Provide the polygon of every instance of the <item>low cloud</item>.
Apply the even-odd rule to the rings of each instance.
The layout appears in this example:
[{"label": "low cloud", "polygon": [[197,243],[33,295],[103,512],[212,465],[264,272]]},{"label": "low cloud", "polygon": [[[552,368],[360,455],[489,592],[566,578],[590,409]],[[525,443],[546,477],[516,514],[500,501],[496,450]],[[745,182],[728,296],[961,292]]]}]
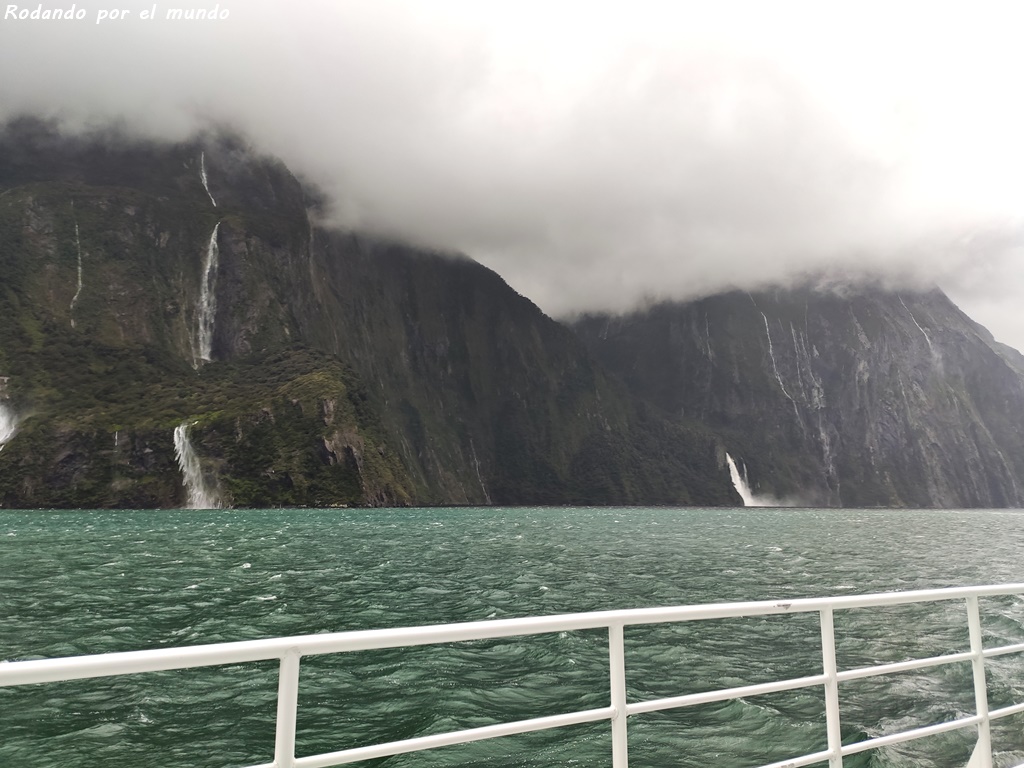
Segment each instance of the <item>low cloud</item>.
[{"label": "low cloud", "polygon": [[77,3],[89,12],[84,22],[0,21],[0,118],[26,112],[61,117],[72,128],[121,119],[142,134],[178,140],[215,122],[234,125],[329,193],[335,221],[465,252],[492,267],[551,314],[630,307],[646,298],[692,297],[732,287],[750,288],[829,270],[880,275],[903,285],[940,284],[1009,343],[1024,347],[1024,326],[1014,320],[1024,287],[1020,255],[1024,192],[1024,111],[1015,95],[1024,57],[1016,37],[1022,15],[1013,4],[672,2],[639,4],[314,1],[291,7],[267,0],[220,4],[230,17],[212,21],[129,20],[95,24],[100,4]]}]

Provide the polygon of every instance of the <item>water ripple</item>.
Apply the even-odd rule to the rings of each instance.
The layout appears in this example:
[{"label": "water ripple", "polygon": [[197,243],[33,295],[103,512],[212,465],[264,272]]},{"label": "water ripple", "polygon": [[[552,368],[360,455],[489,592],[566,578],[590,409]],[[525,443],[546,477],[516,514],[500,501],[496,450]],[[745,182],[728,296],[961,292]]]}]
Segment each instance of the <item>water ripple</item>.
[{"label": "water ripple", "polygon": [[[13,660],[217,642],[286,635],[675,604],[784,598],[1022,581],[1019,553],[1024,547],[1024,515],[1011,511],[595,509],[526,509],[0,512],[3,547],[0,575],[0,660]],[[304,659],[297,740],[300,755],[607,704],[607,638],[600,631]],[[0,765],[125,768],[142,764],[218,768],[271,761],[276,694],[276,664],[252,664],[0,690]],[[815,616],[786,616],[629,629],[625,636],[631,701],[820,672],[820,641]],[[630,741],[636,766],[756,765],[824,747],[821,692],[813,689],[631,718]],[[851,739],[960,716],[974,708],[969,664],[844,685],[843,735]],[[835,620],[841,668],[966,649],[961,605],[841,612]],[[388,758],[387,767],[607,765],[610,743],[606,723]],[[956,733],[859,757],[861,766],[964,766],[973,735]],[[984,600],[986,642],[1024,641],[1024,600]],[[1024,694],[1021,662],[1006,657],[990,664],[990,700],[999,707]],[[998,766],[1017,764],[1024,750],[1020,717],[994,727]]]}]

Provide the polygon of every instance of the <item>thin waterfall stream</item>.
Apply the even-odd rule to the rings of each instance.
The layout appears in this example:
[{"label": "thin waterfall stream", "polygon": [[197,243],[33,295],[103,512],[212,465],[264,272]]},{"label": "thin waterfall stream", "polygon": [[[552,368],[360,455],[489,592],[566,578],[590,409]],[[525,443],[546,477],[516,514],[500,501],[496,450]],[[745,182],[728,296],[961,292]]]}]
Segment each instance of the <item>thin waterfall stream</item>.
[{"label": "thin waterfall stream", "polygon": [[197,320],[196,339],[197,357],[194,363],[194,367],[198,367],[201,362],[210,362],[212,358],[212,348],[215,319],[217,305],[216,300],[216,281],[219,262],[219,249],[217,240],[220,223],[219,221],[214,228],[209,241],[203,267],[203,275],[200,286],[200,293],[197,311]]},{"label": "thin waterfall stream", "polygon": [[208,184],[208,178],[205,166],[205,152],[202,152],[200,160],[200,176],[201,182],[211,201],[214,207],[217,207],[217,203],[211,193]]},{"label": "thin waterfall stream", "polygon": [[[74,226],[75,232],[75,241],[77,253],[77,289],[71,301],[69,311],[71,315],[71,327],[75,329],[76,323],[74,316],[74,311],[82,291],[83,287],[83,265],[79,226],[76,219]],[[74,211],[74,207],[72,202],[72,211]]]}]

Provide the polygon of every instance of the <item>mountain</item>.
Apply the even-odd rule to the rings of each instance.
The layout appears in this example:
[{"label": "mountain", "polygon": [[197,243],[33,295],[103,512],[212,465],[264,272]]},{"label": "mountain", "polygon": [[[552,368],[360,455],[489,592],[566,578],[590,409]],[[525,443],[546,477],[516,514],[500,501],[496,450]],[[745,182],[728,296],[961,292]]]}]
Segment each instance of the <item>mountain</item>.
[{"label": "mountain", "polygon": [[739,504],[727,459],[764,502],[832,506],[999,507],[1024,505],[1024,358],[964,315],[939,290],[894,292],[875,285],[805,286],[660,304],[622,316],[590,315],[565,325],[550,318],[491,271],[470,259],[317,224],[321,197],[277,160],[259,155],[238,136],[218,132],[175,144],[142,141],[115,130],[84,136],[65,136],[51,124],[26,118],[0,129],[0,504],[7,507],[161,507],[218,503],[237,506],[464,504]]},{"label": "mountain", "polygon": [[82,137],[63,136],[51,123],[21,118],[0,131],[0,504],[9,507],[161,507],[182,505],[203,495],[236,506],[360,504],[736,504],[719,438],[697,423],[667,416],[631,395],[605,372],[571,330],[549,318],[488,269],[462,256],[428,251],[363,234],[316,226],[317,194],[274,159],[260,156],[237,137],[219,133],[176,145],[141,141],[114,131]]},{"label": "mountain", "polygon": [[684,303],[665,303],[623,316],[593,315],[579,318],[572,326],[605,368],[615,373],[636,397],[650,402],[675,418],[699,422],[719,436],[758,494],[786,503],[839,506],[987,507],[1024,506],[1024,370],[1020,353],[994,341],[990,333],[966,316],[940,290],[897,292],[867,285],[826,288],[809,286],[752,293],[735,292]]}]

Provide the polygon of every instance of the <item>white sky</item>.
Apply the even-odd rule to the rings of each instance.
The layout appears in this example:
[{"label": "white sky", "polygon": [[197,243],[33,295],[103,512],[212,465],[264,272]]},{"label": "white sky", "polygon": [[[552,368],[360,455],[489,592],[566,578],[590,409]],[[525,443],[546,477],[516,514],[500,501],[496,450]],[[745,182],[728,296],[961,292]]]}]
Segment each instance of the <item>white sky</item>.
[{"label": "white sky", "polygon": [[332,194],[336,220],[466,252],[494,269],[552,315],[597,308],[625,309],[646,298],[691,297],[732,287],[751,288],[810,272],[879,273],[896,285],[938,284],[1000,339],[1024,349],[1024,211],[1023,2],[780,1],[548,2],[329,0],[221,2],[231,17],[222,21],[137,20],[153,3],[122,1],[135,15],[127,21],[96,24],[97,11],[115,6],[86,0],[86,21],[0,21],[0,117],[28,110],[63,117],[76,125],[121,117],[145,132],[178,139],[212,121],[232,123]]}]

